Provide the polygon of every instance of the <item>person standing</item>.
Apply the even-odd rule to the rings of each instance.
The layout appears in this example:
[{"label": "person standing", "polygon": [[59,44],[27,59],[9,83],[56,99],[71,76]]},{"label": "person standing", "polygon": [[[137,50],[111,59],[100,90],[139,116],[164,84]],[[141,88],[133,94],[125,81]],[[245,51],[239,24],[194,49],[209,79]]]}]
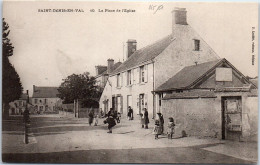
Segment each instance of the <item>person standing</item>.
[{"label": "person standing", "polygon": [[88,115],[89,117],[89,126],[90,124],[90,127],[93,122],[94,115],[93,110],[91,110]]},{"label": "person standing", "polygon": [[147,109],[145,107],[144,109],[144,119],[145,129],[148,129],[149,120],[148,113]]},{"label": "person standing", "polygon": [[175,127],[174,120],[171,116],[169,119],[168,126],[167,125],[168,128],[167,129],[168,139],[172,139],[173,135],[175,131],[174,129]]},{"label": "person standing", "polygon": [[162,114],[161,113],[157,113],[159,117],[159,125],[161,129],[161,134],[163,134],[164,130],[164,119]]},{"label": "person standing", "polygon": [[131,106],[129,106],[128,109],[128,115],[127,113],[128,120],[131,120]]},{"label": "person standing", "polygon": [[159,120],[156,119],[155,121],[155,125],[153,131],[154,136],[155,134],[155,138],[157,141],[159,134],[160,136],[160,131]]}]

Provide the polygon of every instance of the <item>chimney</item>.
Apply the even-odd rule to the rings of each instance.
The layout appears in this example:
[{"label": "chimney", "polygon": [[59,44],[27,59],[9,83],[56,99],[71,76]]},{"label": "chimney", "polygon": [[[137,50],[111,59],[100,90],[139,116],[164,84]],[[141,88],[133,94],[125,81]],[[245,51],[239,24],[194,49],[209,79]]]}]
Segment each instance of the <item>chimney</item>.
[{"label": "chimney", "polygon": [[132,39],[128,39],[127,44],[127,59],[136,51],[137,45],[135,44],[137,44],[136,40]]},{"label": "chimney", "polygon": [[96,72],[96,76],[99,75],[99,66],[95,66]]},{"label": "chimney", "polygon": [[109,59],[107,60],[108,64],[107,69],[107,73],[110,74],[113,70],[114,60],[113,59]]},{"label": "chimney", "polygon": [[35,85],[33,85],[33,92],[35,92]]},{"label": "chimney", "polygon": [[187,19],[186,12],[187,14],[186,8],[181,8],[175,7],[173,11],[172,12],[172,19],[173,27],[175,24],[186,25],[187,25]]}]

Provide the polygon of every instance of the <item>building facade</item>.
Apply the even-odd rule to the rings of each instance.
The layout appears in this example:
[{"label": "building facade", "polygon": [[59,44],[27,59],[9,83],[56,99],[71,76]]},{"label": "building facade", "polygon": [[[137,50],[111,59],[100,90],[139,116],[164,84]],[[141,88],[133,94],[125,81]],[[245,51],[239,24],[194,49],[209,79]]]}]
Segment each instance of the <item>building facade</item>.
[{"label": "building facade", "polygon": [[107,62],[107,66],[100,66],[102,65],[95,66],[96,70],[96,74],[95,78],[96,80],[96,84],[99,88],[100,91],[103,91],[104,88],[108,79],[109,75],[117,68],[123,63],[120,62],[114,63],[114,60],[112,59],[108,59]]},{"label": "building facade", "polygon": [[41,113],[46,112],[52,112],[56,110],[56,108],[60,106],[59,104],[61,104],[61,99],[57,96],[59,92],[57,91],[58,87],[43,87],[35,86],[34,84],[33,88],[32,103],[32,104],[37,112]]},{"label": "building facade", "polygon": [[29,95],[27,90],[27,93],[22,93],[22,94],[19,99],[20,100],[16,100],[10,103],[10,107],[9,114],[12,115],[22,115],[24,111],[26,108],[27,104],[29,100]]},{"label": "building facade", "polygon": [[174,118],[176,126],[175,130],[177,135],[182,136],[183,132],[189,136],[215,137],[220,139],[257,141],[257,126],[258,121],[257,117],[258,111],[258,101],[257,86],[251,82],[229,62],[225,59],[222,59],[214,61],[190,66],[184,68],[179,72],[163,84],[157,88],[154,92],[157,96],[156,105],[157,110],[163,114],[166,120],[170,117]]},{"label": "building facade", "polygon": [[156,96],[153,92],[162,84],[186,66],[195,64],[198,64],[219,59],[218,55],[212,50],[209,46],[193,29],[186,21],[186,9],[182,8],[175,8],[172,13],[172,32],[171,34],[156,42],[141,49],[137,50],[137,42],[134,40],[128,40],[127,44],[128,52],[126,61],[120,65],[117,69],[110,74],[100,99],[100,106],[106,113],[111,108],[113,108],[126,116],[128,105],[132,107],[134,111],[134,115],[138,115],[143,108],[147,108],[150,118],[153,118],[158,110],[156,108]]}]

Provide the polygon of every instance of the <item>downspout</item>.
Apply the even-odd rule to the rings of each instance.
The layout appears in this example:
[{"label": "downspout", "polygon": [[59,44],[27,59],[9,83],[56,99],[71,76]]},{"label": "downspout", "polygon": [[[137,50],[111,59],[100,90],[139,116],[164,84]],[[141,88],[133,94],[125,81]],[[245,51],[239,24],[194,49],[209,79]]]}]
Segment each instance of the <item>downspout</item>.
[{"label": "downspout", "polygon": [[[155,101],[156,101],[155,98],[155,94],[156,93],[152,92],[153,96],[153,115],[152,119],[154,119],[155,115],[154,113],[156,109],[155,108],[155,104],[156,106]],[[152,58],[153,68],[153,92],[155,89],[155,78],[154,65],[154,61]]]}]

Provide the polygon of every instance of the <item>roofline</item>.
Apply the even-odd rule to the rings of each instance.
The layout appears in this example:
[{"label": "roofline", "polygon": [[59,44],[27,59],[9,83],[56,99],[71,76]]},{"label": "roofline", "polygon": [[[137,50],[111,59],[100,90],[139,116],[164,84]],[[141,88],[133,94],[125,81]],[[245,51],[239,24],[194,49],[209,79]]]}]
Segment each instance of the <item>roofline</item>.
[{"label": "roofline", "polygon": [[153,61],[154,58],[151,58],[153,59],[150,59],[139,64],[133,67],[129,68],[125,70],[119,71],[121,72],[116,72],[112,74],[109,74],[109,78],[110,77],[114,76],[120,73],[126,72],[126,71],[134,69],[140,67],[140,66],[149,64],[154,63],[154,59]]},{"label": "roofline", "polygon": [[[177,90],[188,89],[195,85],[201,80],[208,74],[214,70],[218,65],[224,62],[226,62],[229,66],[230,64],[231,68],[239,74],[242,75],[243,78],[250,84],[252,84],[257,90],[257,88],[251,81],[247,80],[245,76],[239,71],[228,61],[224,58],[222,58],[219,62],[212,67],[206,72],[204,74],[194,81],[189,85],[181,88],[172,88],[168,89],[158,90],[152,91],[155,92],[161,92],[172,91]],[[187,67],[189,67],[188,65]]]}]

